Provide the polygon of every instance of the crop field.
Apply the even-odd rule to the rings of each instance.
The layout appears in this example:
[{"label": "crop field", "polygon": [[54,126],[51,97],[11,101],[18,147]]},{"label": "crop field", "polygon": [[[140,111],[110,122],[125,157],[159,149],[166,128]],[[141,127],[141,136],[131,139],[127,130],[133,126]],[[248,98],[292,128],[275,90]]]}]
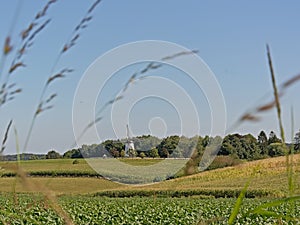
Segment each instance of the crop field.
[{"label": "crop field", "polygon": [[[285,161],[285,157],[272,158],[245,163],[236,166],[202,172],[194,175],[165,181],[142,186],[138,185],[124,185],[100,178],[97,172],[83,159],[80,159],[78,164],[71,164],[75,160],[69,159],[45,160],[22,161],[21,164],[22,169],[33,176],[26,178],[33,183],[43,184],[56,193],[60,194],[81,193],[79,194],[94,193],[110,190],[130,191],[135,190],[148,190],[152,191],[167,190],[179,191],[190,190],[241,190],[247,181],[251,179],[249,190],[268,190],[278,197],[286,194],[287,188],[287,179]],[[1,171],[0,172],[0,191],[10,192],[14,189],[18,192],[25,192],[29,191],[17,178],[9,176],[15,172],[16,162],[0,162]],[[119,163],[124,163],[149,169],[149,168],[162,160],[140,159],[124,159]],[[297,194],[300,189],[300,181],[299,170],[300,154],[294,156],[294,169],[295,191]],[[110,161],[102,160],[108,165]],[[111,165],[111,172],[115,172]],[[116,171],[118,175],[122,172]]]},{"label": "crop field", "polygon": [[[294,201],[282,201],[278,204],[272,204],[256,213],[251,210],[268,202],[272,202],[287,196],[287,179],[285,161],[285,157],[278,157],[256,161],[243,163],[236,166],[202,172],[194,175],[164,181],[147,185],[126,185],[110,181],[99,176],[84,159],[79,160],[79,164],[73,164],[73,160],[69,159],[30,161],[21,161],[21,168],[29,174],[25,182],[19,176],[13,176],[17,164],[13,162],[1,162],[0,193],[0,224],[65,224],[64,220],[55,208],[62,207],[74,224],[226,224],[236,202],[237,197],[247,181],[251,180],[237,218],[236,224],[300,224],[300,202],[298,198]],[[140,159],[124,159],[122,163],[148,168],[161,161]],[[299,155],[294,155],[294,182],[295,194],[299,194]],[[56,196],[54,202],[49,199],[52,195]]]},{"label": "crop field", "polygon": [[[205,199],[199,198],[104,198],[89,196],[64,196],[59,198],[59,204],[65,209],[72,221],[76,224],[185,224],[227,224],[228,219],[236,199],[229,199],[219,198],[220,199],[209,198]],[[41,196],[30,194],[14,195],[10,194],[6,195],[2,194],[0,200],[1,207],[0,224],[63,224],[63,219],[58,216],[49,206]],[[274,212],[285,215],[285,218],[280,219],[273,216],[259,216],[249,212],[256,206],[269,201],[265,199],[246,199],[244,203],[238,218],[237,224],[296,224],[300,222],[300,202],[295,202],[292,206],[285,204],[269,208]]]},{"label": "crop field", "polygon": [[[65,176],[76,177],[81,176],[96,177],[101,175],[114,181],[130,184],[136,184],[149,183],[156,181],[164,180],[166,178],[166,174],[171,174],[181,169],[187,161],[187,159],[167,159],[163,160],[159,159],[118,159],[110,158],[106,159],[98,158],[84,159],[77,159],[77,163],[73,165],[74,159],[39,160],[27,161],[23,161],[21,164],[22,169],[33,176]],[[2,169],[2,176],[9,176],[13,175],[16,168],[16,162],[7,162],[5,163],[1,163],[0,166]]]}]

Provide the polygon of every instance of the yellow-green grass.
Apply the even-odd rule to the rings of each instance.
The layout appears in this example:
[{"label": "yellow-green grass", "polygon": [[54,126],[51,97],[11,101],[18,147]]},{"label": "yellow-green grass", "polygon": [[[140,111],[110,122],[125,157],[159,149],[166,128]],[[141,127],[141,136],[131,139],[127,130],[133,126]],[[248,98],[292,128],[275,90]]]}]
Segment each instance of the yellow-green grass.
[{"label": "yellow-green grass", "polygon": [[[43,177],[28,177],[26,182],[30,182],[30,188],[23,182],[18,178],[10,177],[12,178],[4,178],[0,178],[0,192],[15,192],[19,193],[26,192],[39,192],[39,191],[43,192],[47,191],[45,189],[49,190],[57,194],[84,194],[110,190],[120,187],[121,185],[117,183],[100,178],[78,177]],[[39,190],[39,187],[42,187],[44,190]]]},{"label": "yellow-green grass", "polygon": [[[76,164],[73,164],[74,159],[49,159],[47,160],[34,160],[22,161],[21,160],[20,165],[24,171],[28,172],[47,171],[84,171],[93,172],[93,170],[89,165],[84,159],[78,159],[76,160],[80,163]],[[2,172],[13,172],[17,164],[17,162],[13,161],[9,161],[11,162],[0,162],[0,167],[3,169]]]},{"label": "yellow-green grass", "polygon": [[[43,160],[23,161],[20,163],[23,170],[31,175],[37,176],[93,176],[102,175],[113,180],[124,183],[148,183],[154,180],[164,180],[167,175],[174,173],[182,168],[188,160],[186,159],[140,159],[136,158],[130,159],[117,159],[109,158],[105,159],[101,158],[90,158],[85,161],[84,159],[78,160],[76,164],[73,164],[74,160],[72,159],[63,159]],[[9,176],[16,171],[17,162],[3,162],[0,164],[2,176]]]},{"label": "yellow-green grass", "polygon": [[[287,188],[286,157],[278,157],[244,163],[237,166],[207,171],[193,175],[148,185],[123,185],[99,178],[79,177],[32,177],[26,178],[31,182],[41,183],[56,193],[77,194],[93,193],[110,190],[165,190],[233,190],[242,189],[246,182],[251,179],[249,190],[265,190],[274,191],[274,193],[287,193]],[[51,160],[29,161],[21,163],[22,168],[26,171],[64,170],[76,171],[94,171],[83,159],[79,160],[79,164],[72,164],[73,160],[59,159],[61,160]],[[294,156],[294,172],[295,190],[297,194],[300,194],[300,154]],[[0,191],[11,192],[13,189],[16,178],[8,178],[2,177],[0,180]],[[16,186],[16,192],[25,192],[30,190],[21,183],[17,181]],[[134,159],[136,164],[142,164],[147,160],[143,159]],[[3,168],[11,163],[1,162],[0,166]]]},{"label": "yellow-green grass", "polygon": [[[193,175],[163,182],[139,188],[153,189],[158,190],[180,190],[213,189],[241,189],[250,178],[251,182],[249,186],[249,190],[254,189],[274,190],[276,192],[286,193],[288,189],[288,179],[286,171],[286,159],[284,155],[283,157],[272,158],[250,162],[245,163],[232,167],[230,167],[208,171]],[[294,175],[295,189],[296,193],[300,194],[300,154],[294,156]]]},{"label": "yellow-green grass", "polygon": [[[23,170],[27,172],[48,171],[79,171],[94,172],[94,169],[90,166],[89,162],[84,159],[76,159],[77,163],[73,165],[74,159],[48,159],[46,160],[35,160],[21,161],[20,164]],[[164,160],[162,159],[151,159],[129,158],[127,159],[96,159],[101,162],[110,164],[114,160],[119,161],[126,164],[134,166],[150,166],[158,163]],[[7,172],[13,172],[18,163],[14,161],[4,162],[0,162],[0,168],[4,169],[6,173]],[[93,163],[93,158],[89,160]]]}]

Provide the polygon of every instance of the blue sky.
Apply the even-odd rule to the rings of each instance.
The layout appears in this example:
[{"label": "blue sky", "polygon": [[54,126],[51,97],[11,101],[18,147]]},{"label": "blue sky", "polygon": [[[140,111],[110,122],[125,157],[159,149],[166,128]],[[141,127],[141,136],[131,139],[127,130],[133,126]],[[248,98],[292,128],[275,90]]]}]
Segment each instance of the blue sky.
[{"label": "blue sky", "polygon": [[[279,1],[275,0],[257,1],[194,1],[141,1],[135,0],[127,1],[103,0],[94,12],[93,19],[78,41],[77,45],[63,56],[56,67],[56,72],[65,67],[75,68],[74,73],[62,80],[54,83],[46,94],[57,93],[55,108],[42,114],[37,118],[27,150],[31,152],[46,152],[52,148],[62,152],[70,148],[74,140],[72,121],[72,103],[78,83],[86,70],[93,61],[106,52],[123,44],[145,40],[161,40],[175,43],[190,49],[199,49],[199,55],[215,74],[223,93],[227,111],[227,124],[228,128],[248,109],[264,102],[261,98],[272,93],[269,71],[267,65],[265,45],[270,43],[278,84],[299,73],[300,45],[300,32],[298,28],[300,3],[296,1]],[[12,117],[20,137],[20,143],[22,147],[30,124],[30,120],[36,108],[39,96],[61,48],[70,37],[74,28],[81,19],[93,1],[80,1],[60,0],[51,7],[47,15],[52,20],[48,27],[37,37],[33,46],[23,60],[26,66],[15,73],[12,78],[23,89],[23,93],[12,102],[2,107],[0,124],[3,133],[8,122]],[[2,4],[0,25],[1,29],[0,43],[4,43],[7,34],[11,35],[14,46],[18,45],[20,32],[28,25],[36,13],[47,1],[21,1],[20,12],[16,18],[15,10],[19,1],[11,0]],[[149,132],[149,120],[169,114],[165,121],[167,125],[178,122],[178,117],[171,105],[158,99],[143,101],[132,109],[130,120],[132,124],[132,133],[138,135]],[[197,109],[202,112],[201,120],[204,128],[200,134],[204,135],[209,132],[209,125],[204,122],[209,113],[208,104],[201,90],[197,90],[189,80],[174,68],[164,68],[153,75],[172,79],[183,87],[195,102]],[[295,117],[295,131],[300,129],[298,90],[300,84],[298,83],[289,89],[282,100],[283,110],[283,119],[289,141],[291,132],[290,109],[293,105]],[[256,136],[261,129],[269,133],[272,129],[279,135],[275,109],[262,115],[262,120],[257,123],[245,122],[230,132],[251,133]],[[104,90],[97,101],[97,107],[101,107],[104,101],[119,92],[131,73],[140,65],[131,65],[113,76],[115,83]],[[114,137],[109,128],[110,117],[109,110],[104,115],[103,125],[99,124],[98,129],[103,139]],[[15,153],[13,132],[11,133],[6,151],[10,153]],[[11,34],[10,32],[14,19],[18,18]],[[5,72],[13,55],[8,56]],[[177,132],[171,129],[165,135]],[[158,134],[164,134],[159,132],[160,123],[156,130]]]}]

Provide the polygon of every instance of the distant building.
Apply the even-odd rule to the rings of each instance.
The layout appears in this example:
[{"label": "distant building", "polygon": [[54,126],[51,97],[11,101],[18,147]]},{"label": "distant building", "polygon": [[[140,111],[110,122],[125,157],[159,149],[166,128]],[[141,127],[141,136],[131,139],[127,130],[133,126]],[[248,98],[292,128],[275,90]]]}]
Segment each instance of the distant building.
[{"label": "distant building", "polygon": [[125,156],[129,156],[130,154],[130,150],[135,150],[134,143],[132,140],[128,139],[127,138],[127,142],[125,144]]},{"label": "distant building", "polygon": [[125,145],[125,156],[127,157],[129,156],[134,157],[135,155],[135,149],[133,140],[130,137],[129,131],[129,127],[127,124],[127,139]]}]

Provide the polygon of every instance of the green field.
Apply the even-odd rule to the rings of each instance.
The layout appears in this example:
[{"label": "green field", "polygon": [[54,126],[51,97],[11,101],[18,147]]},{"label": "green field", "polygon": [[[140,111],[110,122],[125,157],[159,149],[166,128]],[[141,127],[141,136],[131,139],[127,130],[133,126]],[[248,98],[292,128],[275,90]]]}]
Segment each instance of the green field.
[{"label": "green field", "polygon": [[[103,198],[87,196],[63,196],[58,199],[59,203],[68,214],[71,220],[76,224],[154,224],[181,224],[185,225],[192,224],[227,224],[228,219],[236,199],[229,198],[225,199],[224,198],[216,199],[210,198],[206,199],[196,198],[139,198],[135,197],[131,198]],[[24,194],[15,196],[11,194],[5,195],[2,194],[0,200],[1,208],[0,223],[5,224],[64,224],[62,219],[47,204],[41,196]],[[248,213],[255,207],[269,201],[265,199],[246,199],[239,215],[237,224],[298,224],[300,213],[300,202],[297,202],[293,205],[294,209],[290,214],[290,206],[286,204],[269,208],[274,212],[281,214],[289,213],[290,217],[282,218],[258,216],[253,213]]]},{"label": "green field", "polygon": [[[73,159],[39,160],[27,161],[21,162],[21,168],[28,173],[33,173],[34,176],[26,178],[32,182],[38,184],[40,183],[57,193],[95,193],[101,191],[107,191],[112,189],[124,191],[139,190],[235,190],[239,191],[251,177],[252,180],[248,190],[268,190],[276,195],[283,195],[287,192],[286,157],[278,157],[244,163],[234,167],[230,167],[208,171],[189,176],[147,185],[124,185],[100,178],[97,174],[84,159],[80,159],[78,164],[73,164]],[[16,162],[0,162],[2,179],[0,177],[0,191],[11,191],[14,187],[19,192],[29,191],[20,181],[14,177],[8,177],[4,174],[10,174],[14,172],[16,168]],[[162,160],[140,159],[123,159],[123,163],[134,165],[138,165],[138,169],[142,167],[149,168],[156,163],[160,163]],[[300,155],[295,155],[294,160],[294,168],[295,190],[298,194],[300,189],[300,180],[299,171]],[[110,165],[112,175],[115,169]],[[110,162],[109,160],[104,160],[107,166]],[[114,173],[120,175],[120,170]]]},{"label": "green field", "polygon": [[[237,197],[247,181],[251,181],[245,197],[251,197],[244,200],[238,216],[238,224],[299,224],[300,200],[289,203],[284,203],[268,208],[274,214],[266,216],[257,215],[253,212],[248,214],[253,208],[266,202],[287,196],[288,190],[286,170],[286,157],[279,157],[244,163],[236,166],[203,172],[193,175],[146,185],[126,185],[110,181],[99,176],[84,159],[80,159],[78,164],[73,164],[73,159],[42,160],[21,162],[20,167],[30,176],[15,176],[17,169],[17,162],[1,162],[0,192],[2,193],[0,199],[0,224],[64,224],[63,220],[54,209],[61,206],[75,224],[198,224],[226,224],[233,208]],[[132,166],[150,168],[154,165],[158,165],[163,160],[147,159],[124,159],[120,162]],[[295,194],[299,194],[300,187],[299,170],[300,155],[294,155],[294,184]],[[54,201],[48,196],[57,196]],[[112,163],[106,159],[105,163]],[[121,174],[118,170],[116,174]]]}]

